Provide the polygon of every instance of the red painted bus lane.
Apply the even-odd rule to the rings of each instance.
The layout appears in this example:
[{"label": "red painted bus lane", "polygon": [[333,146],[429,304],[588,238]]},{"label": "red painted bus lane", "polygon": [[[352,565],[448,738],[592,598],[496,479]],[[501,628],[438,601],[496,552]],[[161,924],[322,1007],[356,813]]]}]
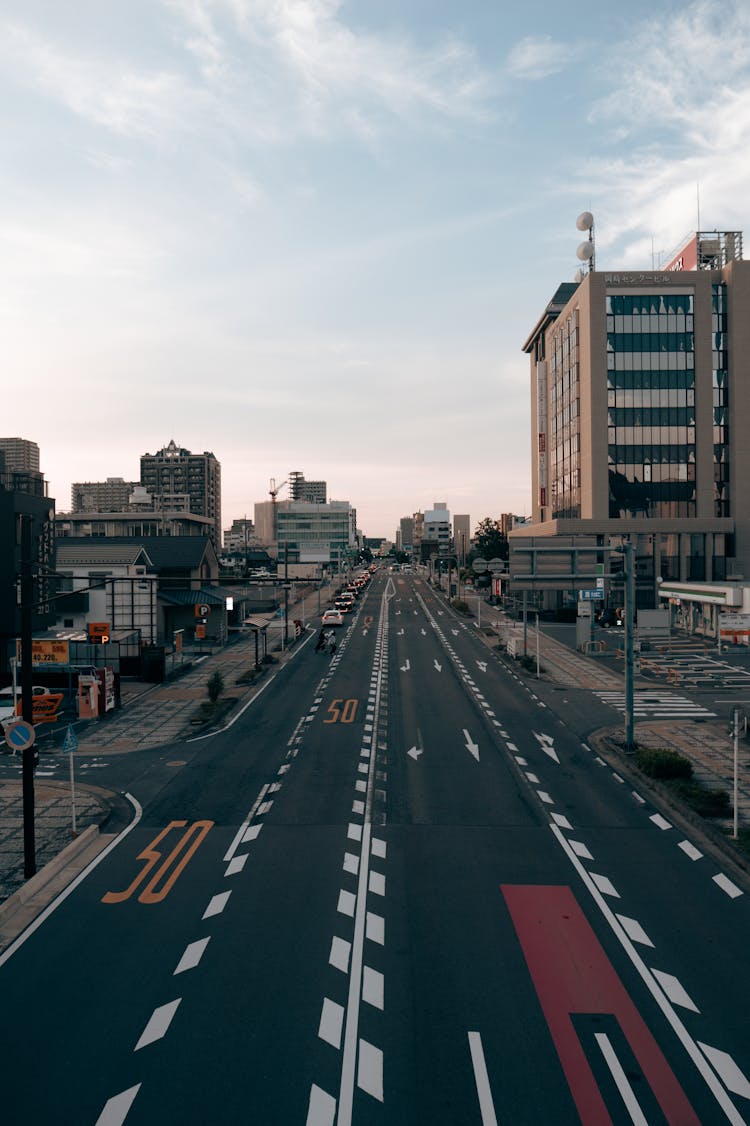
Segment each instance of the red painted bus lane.
[{"label": "red painted bus lane", "polygon": [[569,887],[563,886],[501,885],[533,982],[580,1117],[585,1126],[612,1122],[571,1018],[577,1014],[613,1015],[618,1023],[667,1121],[685,1126],[700,1126],[700,1122],[659,1047],[624,987]]}]

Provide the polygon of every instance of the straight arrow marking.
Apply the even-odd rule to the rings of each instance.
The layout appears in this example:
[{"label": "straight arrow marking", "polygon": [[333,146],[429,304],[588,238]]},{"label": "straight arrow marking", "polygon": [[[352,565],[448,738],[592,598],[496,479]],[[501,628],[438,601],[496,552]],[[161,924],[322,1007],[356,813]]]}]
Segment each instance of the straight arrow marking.
[{"label": "straight arrow marking", "polygon": [[559,765],[560,761],[559,758],[553,746],[554,738],[544,733],[540,733],[534,732],[534,735],[540,745],[542,750]]},{"label": "straight arrow marking", "polygon": [[409,671],[410,669],[410,662],[408,658],[406,658],[405,665],[401,667],[401,671]]},{"label": "straight arrow marking", "polygon": [[437,671],[440,672],[442,671],[442,667],[437,660],[436,658],[434,661],[434,666]]},{"label": "straight arrow marking", "polygon": [[477,743],[473,742],[467,730],[463,728],[463,734],[466,741],[466,749],[470,752],[477,762],[479,761],[479,747]]}]

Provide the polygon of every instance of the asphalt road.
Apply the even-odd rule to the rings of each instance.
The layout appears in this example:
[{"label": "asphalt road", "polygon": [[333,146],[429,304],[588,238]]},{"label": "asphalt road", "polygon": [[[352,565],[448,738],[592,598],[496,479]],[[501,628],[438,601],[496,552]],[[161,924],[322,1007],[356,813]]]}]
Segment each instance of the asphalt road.
[{"label": "asphalt road", "polygon": [[612,713],[592,694],[520,678],[416,578],[379,575],[362,598],[333,659],[305,645],[226,732],[142,758],[129,755],[134,822],[116,844],[27,939],[0,959],[4,1073],[2,1121],[10,1124],[117,1123],[412,1124],[742,1122],[750,1112],[748,896],[587,746],[585,734]]}]

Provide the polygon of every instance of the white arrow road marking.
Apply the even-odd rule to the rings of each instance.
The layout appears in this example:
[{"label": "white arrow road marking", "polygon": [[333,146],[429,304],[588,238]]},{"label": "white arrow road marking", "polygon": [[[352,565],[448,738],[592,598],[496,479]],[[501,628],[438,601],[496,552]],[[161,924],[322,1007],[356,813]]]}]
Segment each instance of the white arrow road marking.
[{"label": "white arrow road marking", "polygon": [[368,630],[367,628],[364,628],[362,632],[362,636],[367,636]]},{"label": "white arrow road marking", "polygon": [[434,661],[434,666],[437,671],[440,672],[442,671],[442,667],[438,662],[436,658]]},{"label": "white arrow road marking", "polygon": [[409,671],[410,669],[410,662],[408,658],[407,658],[404,666],[401,666],[401,671]]},{"label": "white arrow road marking", "polygon": [[401,636],[404,635],[405,631],[402,627],[401,629],[397,631],[397,636]]},{"label": "white arrow road marking", "polygon": [[417,762],[419,756],[423,753],[423,749],[414,746],[406,753],[411,757]]},{"label": "white arrow road marking", "polygon": [[477,660],[476,663],[479,668],[482,672],[486,672],[487,668],[487,662]]},{"label": "white arrow road marking", "polygon": [[479,747],[477,743],[473,742],[467,730],[463,728],[463,734],[466,741],[466,748],[473,756],[478,763],[479,760]]},{"label": "white arrow road marking", "polygon": [[438,610],[437,612],[439,616],[442,616],[444,612],[443,610]]},{"label": "white arrow road marking", "polygon": [[533,732],[543,751],[559,765],[560,760],[553,746],[554,738],[545,733],[541,733]]},{"label": "white arrow road marking", "polygon": [[426,631],[423,627],[421,630],[422,635],[425,636],[426,636]]}]

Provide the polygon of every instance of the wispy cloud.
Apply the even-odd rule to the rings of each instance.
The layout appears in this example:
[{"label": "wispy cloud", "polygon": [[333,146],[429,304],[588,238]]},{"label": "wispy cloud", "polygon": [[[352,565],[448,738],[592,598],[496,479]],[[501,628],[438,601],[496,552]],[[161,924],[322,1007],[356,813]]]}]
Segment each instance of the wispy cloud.
[{"label": "wispy cloud", "polygon": [[641,25],[636,35],[607,58],[607,75],[614,77],[611,92],[592,107],[590,125],[610,127],[610,136],[602,138],[602,156],[586,161],[583,176],[587,198],[600,196],[607,223],[600,225],[600,244],[625,243],[624,255],[643,259],[650,231],[657,233],[657,251],[668,248],[697,223],[696,185],[700,190],[702,227],[740,227],[746,213],[750,165],[750,10],[745,4],[699,0],[680,12],[670,11]]},{"label": "wispy cloud", "polygon": [[514,78],[529,80],[539,80],[567,69],[577,58],[581,47],[553,40],[551,36],[526,36],[514,46],[507,57],[506,68],[509,75]]}]

